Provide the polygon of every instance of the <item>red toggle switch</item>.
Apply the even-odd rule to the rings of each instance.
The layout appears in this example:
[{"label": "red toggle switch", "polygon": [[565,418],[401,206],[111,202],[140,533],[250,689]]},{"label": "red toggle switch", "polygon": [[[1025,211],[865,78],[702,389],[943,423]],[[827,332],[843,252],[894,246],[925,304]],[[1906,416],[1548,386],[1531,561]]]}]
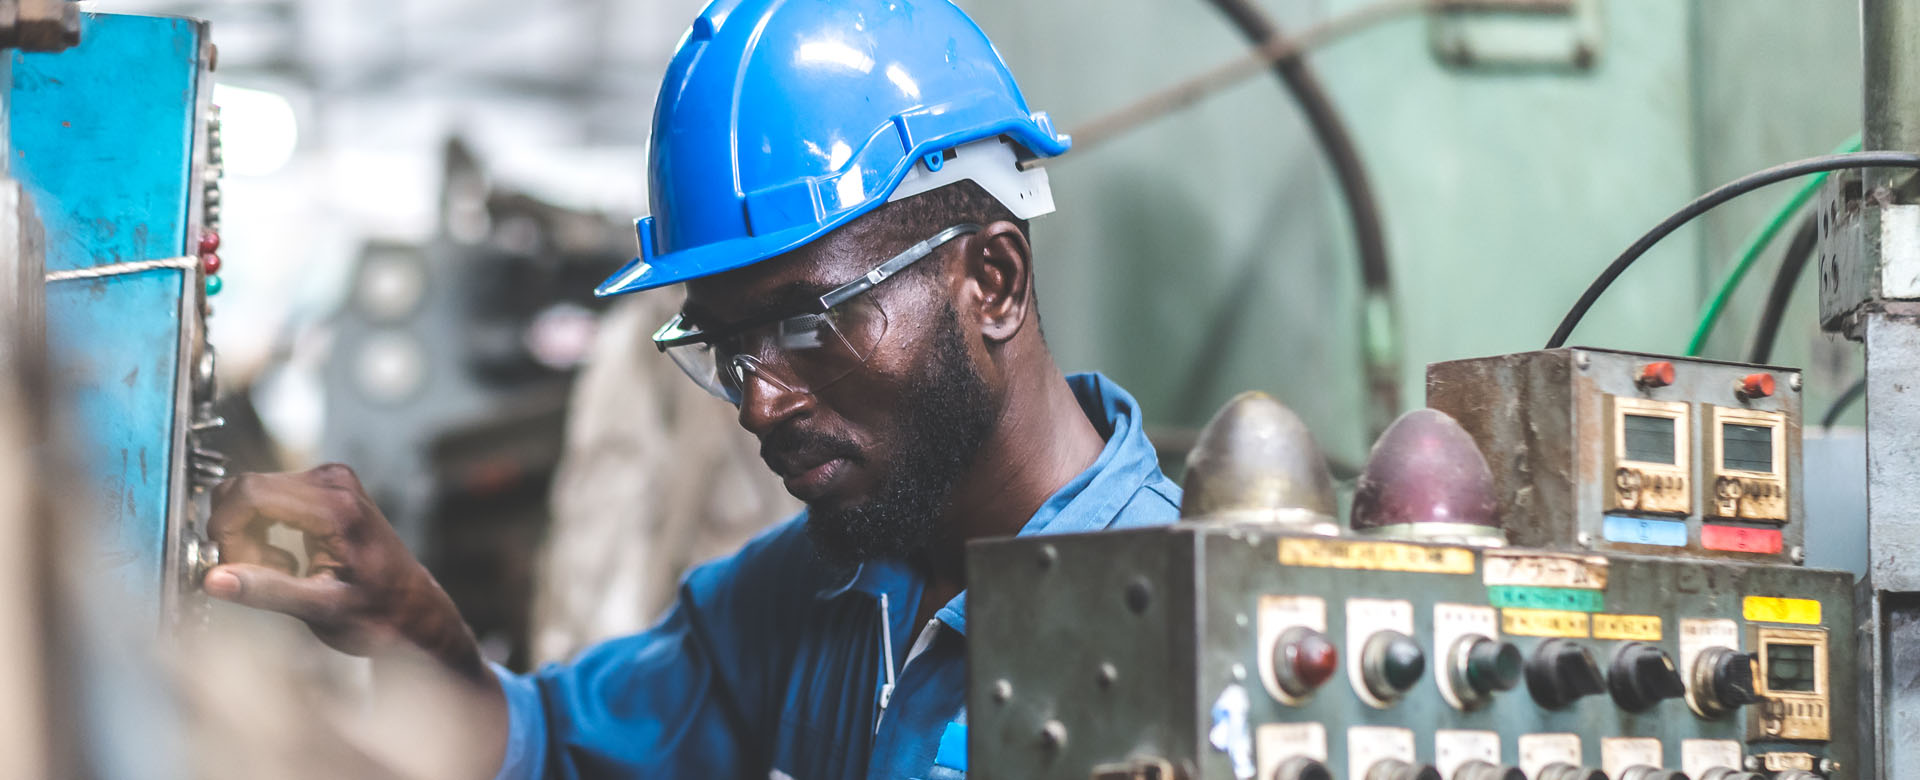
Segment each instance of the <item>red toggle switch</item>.
[{"label": "red toggle switch", "polygon": [[1644,365],[1636,382],[1640,387],[1649,389],[1670,386],[1675,380],[1675,369],[1672,363],[1668,361],[1656,361]]},{"label": "red toggle switch", "polygon": [[1744,399],[1764,398],[1772,395],[1775,390],[1775,380],[1770,374],[1762,373],[1755,373],[1743,378],[1736,392],[1738,396]]}]

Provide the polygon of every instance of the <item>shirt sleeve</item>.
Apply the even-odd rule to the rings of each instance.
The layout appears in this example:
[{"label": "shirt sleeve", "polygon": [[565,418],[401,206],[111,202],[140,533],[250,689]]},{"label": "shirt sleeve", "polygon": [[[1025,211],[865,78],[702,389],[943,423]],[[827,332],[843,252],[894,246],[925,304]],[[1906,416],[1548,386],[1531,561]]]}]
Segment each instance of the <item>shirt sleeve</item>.
[{"label": "shirt sleeve", "polygon": [[768,555],[771,540],[763,536],[734,557],[701,566],[688,575],[672,608],[659,624],[644,633],[602,642],[565,664],[551,664],[528,676],[495,668],[509,711],[509,733],[499,780],[547,778],[765,777],[770,729],[782,690],[777,673],[786,624],[778,589],[769,589],[779,578],[786,555]]}]

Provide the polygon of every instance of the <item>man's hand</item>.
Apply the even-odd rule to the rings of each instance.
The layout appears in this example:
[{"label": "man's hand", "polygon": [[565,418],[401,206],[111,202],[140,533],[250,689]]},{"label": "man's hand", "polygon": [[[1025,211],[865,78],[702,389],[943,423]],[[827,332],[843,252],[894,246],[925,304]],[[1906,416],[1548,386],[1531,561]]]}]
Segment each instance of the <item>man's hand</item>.
[{"label": "man's hand", "polygon": [[[327,645],[350,654],[381,658],[424,654],[463,678],[490,689],[495,685],[471,634],[450,598],[410,553],[348,467],[332,463],[301,473],[243,474],[228,480],[215,489],[208,535],[219,545],[222,563],[206,574],[203,589],[214,597],[299,618]],[[296,557],[267,543],[267,530],[280,523],[304,534],[308,565],[305,574],[296,571]]]}]

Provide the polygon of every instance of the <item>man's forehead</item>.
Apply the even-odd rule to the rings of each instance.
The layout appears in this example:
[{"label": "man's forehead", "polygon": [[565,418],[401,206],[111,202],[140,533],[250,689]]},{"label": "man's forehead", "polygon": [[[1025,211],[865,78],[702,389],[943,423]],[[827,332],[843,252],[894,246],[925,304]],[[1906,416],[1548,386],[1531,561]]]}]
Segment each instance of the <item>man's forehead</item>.
[{"label": "man's forehead", "polygon": [[741,320],[776,311],[793,309],[815,300],[826,293],[865,272],[865,253],[853,251],[857,243],[835,239],[844,237],[830,235],[808,245],[774,258],[729,272],[691,281],[687,285],[682,310],[689,320],[708,325]]}]

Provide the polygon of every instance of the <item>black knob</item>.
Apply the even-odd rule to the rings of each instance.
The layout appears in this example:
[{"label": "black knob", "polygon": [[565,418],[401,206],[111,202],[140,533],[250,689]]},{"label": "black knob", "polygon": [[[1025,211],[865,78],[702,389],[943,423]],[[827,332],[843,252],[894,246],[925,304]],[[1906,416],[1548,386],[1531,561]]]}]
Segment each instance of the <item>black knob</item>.
[{"label": "black knob", "polygon": [[1723,767],[1716,767],[1706,771],[1700,780],[1767,780],[1763,775],[1738,769]]},{"label": "black knob", "polygon": [[1364,780],[1444,780],[1436,767],[1430,764],[1413,764],[1392,759],[1385,759],[1373,763],[1366,772]]},{"label": "black knob", "polygon": [[1641,765],[1629,767],[1622,771],[1619,780],[1690,780],[1685,772]]},{"label": "black knob", "polygon": [[1721,652],[1706,654],[1712,656],[1711,679],[1712,693],[1717,701],[1728,709],[1757,703],[1761,700],[1755,689],[1754,680],[1754,658],[1752,654],[1734,652],[1721,648]]},{"label": "black knob", "polygon": [[1608,674],[1610,690],[1615,701],[1621,708],[1629,712],[1644,712],[1665,699],[1681,697],[1686,693],[1685,683],[1669,656],[1657,646],[1641,642],[1633,642],[1623,646],[1615,656]]},{"label": "black knob", "polygon": [[1297,756],[1286,760],[1276,768],[1272,780],[1333,780],[1331,773],[1322,762],[1303,756]]},{"label": "black knob", "polygon": [[1362,675],[1369,692],[1382,701],[1394,701],[1416,684],[1424,672],[1426,660],[1424,651],[1418,643],[1404,634],[1394,631],[1381,631],[1372,635],[1363,646],[1361,659]]},{"label": "black knob", "polygon": [[1542,768],[1535,780],[1609,780],[1605,772],[1600,769],[1581,767],[1565,763],[1553,763]]},{"label": "black knob", "polygon": [[1550,639],[1541,643],[1526,662],[1524,674],[1531,695],[1542,706],[1551,709],[1559,709],[1582,697],[1603,692],[1606,686],[1596,661],[1586,648],[1565,640]]},{"label": "black knob", "polygon": [[1500,766],[1482,761],[1472,760],[1459,765],[1449,780],[1527,780],[1524,771],[1517,767],[1509,766]]}]

